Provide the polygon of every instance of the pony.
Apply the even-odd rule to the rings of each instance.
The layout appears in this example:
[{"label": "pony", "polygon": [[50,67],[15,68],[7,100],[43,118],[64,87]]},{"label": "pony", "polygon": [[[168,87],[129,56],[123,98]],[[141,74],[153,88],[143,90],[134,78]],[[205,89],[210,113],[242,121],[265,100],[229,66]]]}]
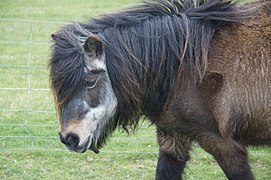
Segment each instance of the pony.
[{"label": "pony", "polygon": [[58,31],[51,35],[53,40],[52,52],[48,67],[51,89],[54,95],[56,107],[60,121],[59,133],[61,142],[65,144],[68,149],[81,153],[91,150],[97,154],[117,127],[127,130],[135,130],[141,117],[150,121],[157,128],[157,141],[159,145],[159,155],[156,170],[155,179],[181,179],[186,163],[189,159],[189,154],[192,142],[197,142],[204,150],[212,155],[224,172],[228,179],[254,179],[248,160],[247,145],[271,145],[271,10],[271,0],[242,4],[238,4],[229,0],[153,0],[117,13],[102,15],[85,23],[75,22],[64,26]]}]

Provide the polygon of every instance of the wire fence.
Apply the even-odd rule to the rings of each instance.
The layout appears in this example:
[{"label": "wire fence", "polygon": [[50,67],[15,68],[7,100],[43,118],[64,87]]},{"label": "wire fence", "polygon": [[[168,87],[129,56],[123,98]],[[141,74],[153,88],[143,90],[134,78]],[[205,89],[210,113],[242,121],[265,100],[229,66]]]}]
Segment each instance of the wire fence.
[{"label": "wire fence", "polygon": [[[1,74],[0,81],[0,96],[1,100],[0,105],[0,151],[13,150],[43,150],[66,151],[66,149],[60,142],[57,133],[58,125],[58,121],[55,114],[53,98],[48,87],[48,78],[47,63],[49,58],[50,40],[49,35],[57,30],[61,26],[68,22],[59,22],[39,20],[17,19],[0,18],[0,70]],[[122,133],[118,131],[114,135],[109,144],[115,144],[107,146],[103,152],[108,153],[157,153],[157,147],[154,134],[154,128],[143,124],[137,133],[128,137],[126,133]]]}]

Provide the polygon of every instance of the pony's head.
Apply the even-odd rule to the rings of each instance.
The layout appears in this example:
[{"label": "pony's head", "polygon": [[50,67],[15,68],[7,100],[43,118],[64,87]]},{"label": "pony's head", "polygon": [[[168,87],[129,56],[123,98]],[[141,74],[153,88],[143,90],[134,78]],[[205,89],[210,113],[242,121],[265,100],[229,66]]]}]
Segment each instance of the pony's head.
[{"label": "pony's head", "polygon": [[74,28],[67,27],[52,35],[54,42],[52,50],[52,57],[49,64],[51,87],[54,94],[59,114],[60,122],[60,126],[59,133],[61,141],[65,144],[68,149],[78,152],[84,152],[89,149],[90,149],[97,153],[99,152],[98,150],[105,142],[106,137],[111,134],[117,125],[117,122],[113,119],[116,112],[118,101],[112,88],[108,73],[106,66],[103,43],[99,37],[83,29],[79,29],[75,33]]}]

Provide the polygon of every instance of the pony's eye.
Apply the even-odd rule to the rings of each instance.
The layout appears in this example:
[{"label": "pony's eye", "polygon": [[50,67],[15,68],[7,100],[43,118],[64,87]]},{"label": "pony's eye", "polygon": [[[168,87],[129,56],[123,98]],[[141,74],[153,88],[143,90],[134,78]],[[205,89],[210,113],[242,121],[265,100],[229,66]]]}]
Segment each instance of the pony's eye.
[{"label": "pony's eye", "polygon": [[94,81],[88,80],[83,83],[84,87],[88,89],[92,89],[96,86],[97,82],[97,80]]}]

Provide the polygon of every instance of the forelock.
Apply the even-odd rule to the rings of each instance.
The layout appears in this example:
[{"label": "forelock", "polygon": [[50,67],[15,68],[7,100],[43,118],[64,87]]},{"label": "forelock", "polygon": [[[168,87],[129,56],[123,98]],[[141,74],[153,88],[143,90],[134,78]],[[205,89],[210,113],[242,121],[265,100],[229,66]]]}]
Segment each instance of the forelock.
[{"label": "forelock", "polygon": [[88,36],[90,36],[92,33],[86,29],[83,25],[78,23],[74,23],[63,27],[53,36],[54,42],[51,49],[52,49],[51,60],[50,58],[49,64],[50,78],[51,88],[54,94],[57,107],[58,107],[58,111],[62,109],[63,105],[66,104],[78,89],[81,82],[83,69],[85,65],[84,58],[84,50],[83,45]]}]

